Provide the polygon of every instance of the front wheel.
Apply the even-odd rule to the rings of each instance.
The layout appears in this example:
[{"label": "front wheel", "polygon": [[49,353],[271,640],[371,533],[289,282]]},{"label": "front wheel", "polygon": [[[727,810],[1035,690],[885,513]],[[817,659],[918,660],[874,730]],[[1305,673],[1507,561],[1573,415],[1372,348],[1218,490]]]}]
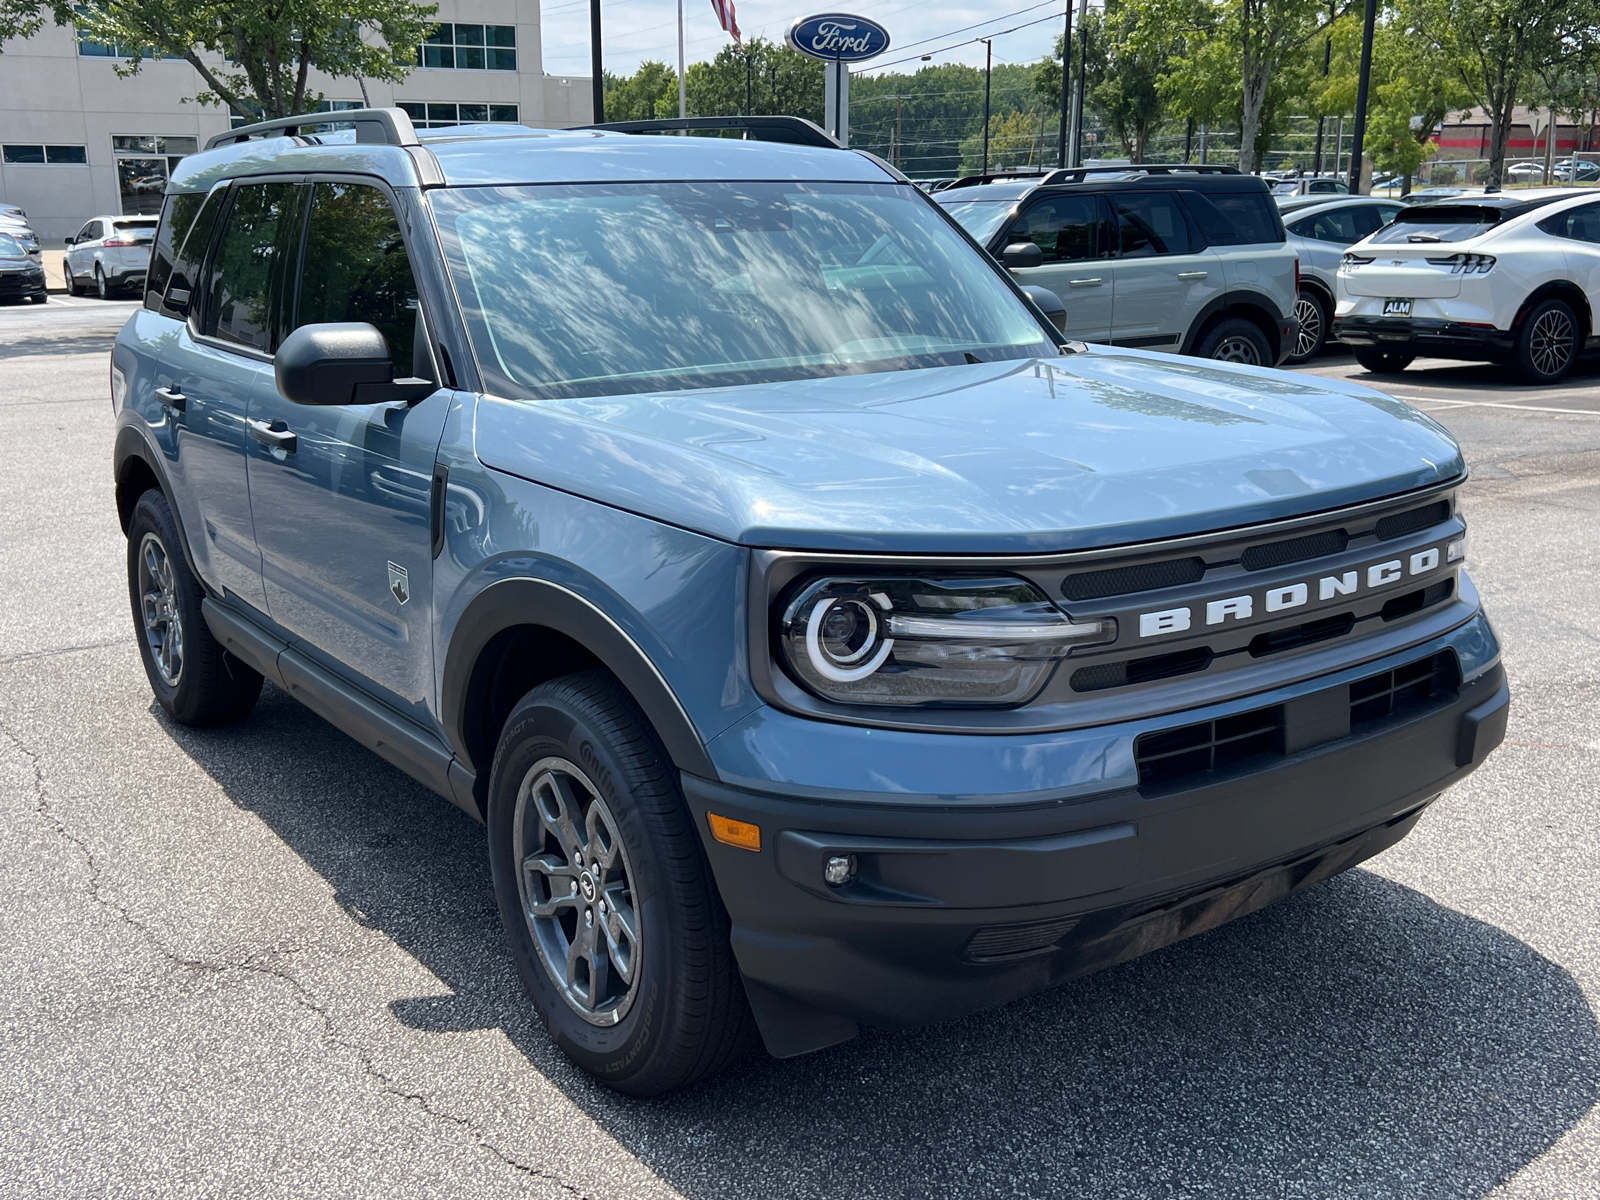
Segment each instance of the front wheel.
[{"label": "front wheel", "polygon": [[609,671],[593,670],[564,677],[534,688],[514,708],[501,735],[490,778],[487,820],[492,873],[498,905],[519,974],[556,1044],[584,1070],[615,1089],[635,1095],[659,1094],[686,1085],[731,1063],[755,1045],[754,1025],[731,950],[728,920],[667,754],[637,705]]},{"label": "front wheel", "polygon": [[80,289],[70,266],[63,260],[63,276],[66,293],[72,297],[80,295]]},{"label": "front wheel", "polygon": [[1320,352],[1325,345],[1329,323],[1328,307],[1319,295],[1312,291],[1301,291],[1297,298],[1294,310],[1298,323],[1295,346],[1285,362],[1296,365],[1306,362]]},{"label": "front wheel", "polygon": [[1377,374],[1388,374],[1399,373],[1405,370],[1413,360],[1412,355],[1382,351],[1369,347],[1359,347],[1354,350],[1354,356],[1361,367],[1369,372]]},{"label": "front wheel", "polygon": [[109,300],[111,296],[110,286],[102,268],[97,264],[95,270],[95,286],[97,297],[101,300]]},{"label": "front wheel", "polygon": [[1266,337],[1259,327],[1244,318],[1229,318],[1218,322],[1203,335],[1193,352],[1198,356],[1219,361],[1261,366],[1272,366],[1272,353]]},{"label": "front wheel", "polygon": [[1579,322],[1571,306],[1559,299],[1547,299],[1534,307],[1527,315],[1516,343],[1517,362],[1524,380],[1537,384],[1552,384],[1564,377],[1575,362],[1580,345]]},{"label": "front wheel", "polygon": [[174,721],[194,727],[228,724],[243,717],[255,704],[263,684],[262,676],[229,653],[214,639],[201,613],[204,590],[187,566],[171,509],[160,490],[147,490],[136,504],[128,528],[128,584],[141,657],[158,703]]}]

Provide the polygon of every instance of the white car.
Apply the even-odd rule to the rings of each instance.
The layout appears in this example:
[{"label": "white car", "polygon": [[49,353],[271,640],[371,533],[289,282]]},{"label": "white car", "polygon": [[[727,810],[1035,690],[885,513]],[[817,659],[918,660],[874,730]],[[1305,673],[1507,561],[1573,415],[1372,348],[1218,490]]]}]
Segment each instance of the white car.
[{"label": "white car", "polygon": [[67,293],[75,296],[90,285],[101,299],[109,299],[115,292],[143,288],[158,220],[157,216],[109,216],[91,217],[74,237],[66,239],[67,248],[62,265]]},{"label": "white car", "polygon": [[1554,189],[1535,194],[1494,194],[1406,208],[1390,224],[1348,249],[1338,268],[1335,337],[1353,346],[1358,362],[1370,372],[1398,372],[1419,356],[1498,362],[1516,366],[1529,382],[1552,383],[1563,377],[1583,350],[1595,344],[1592,314],[1600,303],[1600,196],[1590,189]]},{"label": "white car", "polygon": [[1304,362],[1320,352],[1331,334],[1335,302],[1337,270],[1344,250],[1391,222],[1403,207],[1398,201],[1370,196],[1302,196],[1279,204],[1291,245],[1299,256],[1299,287],[1294,314],[1299,322],[1295,348],[1285,361],[1292,366]]}]

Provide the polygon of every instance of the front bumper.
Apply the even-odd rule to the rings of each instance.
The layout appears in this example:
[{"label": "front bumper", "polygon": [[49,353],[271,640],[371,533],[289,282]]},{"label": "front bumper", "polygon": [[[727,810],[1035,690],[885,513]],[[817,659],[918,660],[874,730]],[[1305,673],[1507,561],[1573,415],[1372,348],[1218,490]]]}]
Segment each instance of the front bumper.
[{"label": "front bumper", "polygon": [[1443,319],[1349,316],[1334,320],[1333,333],[1336,339],[1351,345],[1377,347],[1386,351],[1412,355],[1473,360],[1498,361],[1505,359],[1514,350],[1515,336],[1511,331]]},{"label": "front bumper", "polygon": [[[1293,712],[1275,752],[1200,778],[1195,787],[1141,783],[1095,794],[1015,804],[952,804],[935,796],[903,797],[895,804],[825,802],[683,778],[732,925],[733,946],[769,1050],[781,1056],[820,1048],[851,1036],[858,1024],[909,1027],[1000,1004],[1199,933],[1334,875],[1400,840],[1440,791],[1470,772],[1503,739],[1510,692],[1497,663],[1463,684],[1456,680],[1413,710],[1321,742],[1293,732],[1298,721],[1316,722],[1355,703],[1360,681],[1299,689],[1276,707]],[[707,834],[707,812],[759,825],[762,847],[756,854],[714,842]],[[1444,640],[1355,672],[1380,672],[1420,661],[1460,662]],[[823,864],[833,857],[854,858],[856,875],[841,888],[824,882]],[[1173,715],[1168,728],[1205,721],[1208,710]]]},{"label": "front bumper", "polygon": [[45,294],[47,289],[46,279],[42,269],[31,271],[10,271],[0,272],[0,298],[30,297]]}]

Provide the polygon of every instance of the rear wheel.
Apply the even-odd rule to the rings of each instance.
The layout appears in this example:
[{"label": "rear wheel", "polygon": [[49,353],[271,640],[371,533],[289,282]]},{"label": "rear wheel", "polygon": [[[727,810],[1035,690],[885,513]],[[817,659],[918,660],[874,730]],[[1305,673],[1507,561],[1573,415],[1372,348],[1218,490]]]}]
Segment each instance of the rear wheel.
[{"label": "rear wheel", "polygon": [[69,264],[63,261],[63,273],[65,289],[69,296],[75,297],[80,294],[80,289],[78,284]]},{"label": "rear wheel", "polygon": [[1383,351],[1368,347],[1359,347],[1354,350],[1354,355],[1358,363],[1367,371],[1378,374],[1398,373],[1404,371],[1413,360],[1414,356],[1410,355]]},{"label": "rear wheel", "polygon": [[1559,299],[1547,299],[1534,306],[1525,319],[1516,344],[1517,363],[1524,378],[1530,383],[1549,384],[1557,382],[1569,371],[1576,359],[1580,344],[1579,322],[1571,306]]},{"label": "rear wheel", "polygon": [[263,683],[261,675],[224,650],[211,634],[200,609],[205,593],[184,559],[175,520],[162,492],[151,489],[138,500],[128,527],[128,578],[131,604],[141,657],[158,703],[177,722],[195,727],[228,724],[243,717],[255,705]]},{"label": "rear wheel", "polygon": [[1262,366],[1272,365],[1272,352],[1265,334],[1251,321],[1241,318],[1227,318],[1212,326],[1201,338],[1195,349],[1196,356],[1220,361]]},{"label": "rear wheel", "polygon": [[108,301],[111,297],[110,286],[101,266],[97,264],[95,268],[94,276],[96,293],[99,299]]},{"label": "rear wheel", "polygon": [[555,1043],[585,1071],[617,1090],[641,1096],[667,1092],[721,1069],[753,1048],[757,1037],[729,940],[729,922],[667,754],[636,704],[611,673],[594,669],[535,687],[514,709],[501,736],[490,779],[488,835],[496,898],[519,974]]},{"label": "rear wheel", "polygon": [[1322,350],[1326,341],[1329,325],[1329,314],[1326,302],[1315,291],[1303,290],[1297,298],[1294,310],[1298,323],[1295,346],[1286,361],[1290,364],[1300,364],[1312,358]]}]

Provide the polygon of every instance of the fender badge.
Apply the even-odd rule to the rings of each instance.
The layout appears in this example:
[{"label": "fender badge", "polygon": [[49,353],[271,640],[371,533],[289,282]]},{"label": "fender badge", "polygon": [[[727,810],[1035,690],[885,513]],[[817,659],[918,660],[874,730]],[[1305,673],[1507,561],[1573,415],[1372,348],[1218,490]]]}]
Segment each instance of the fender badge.
[{"label": "fender badge", "polygon": [[407,569],[392,562],[387,562],[388,571],[389,587],[399,604],[404,605],[409,599],[409,582]]}]

